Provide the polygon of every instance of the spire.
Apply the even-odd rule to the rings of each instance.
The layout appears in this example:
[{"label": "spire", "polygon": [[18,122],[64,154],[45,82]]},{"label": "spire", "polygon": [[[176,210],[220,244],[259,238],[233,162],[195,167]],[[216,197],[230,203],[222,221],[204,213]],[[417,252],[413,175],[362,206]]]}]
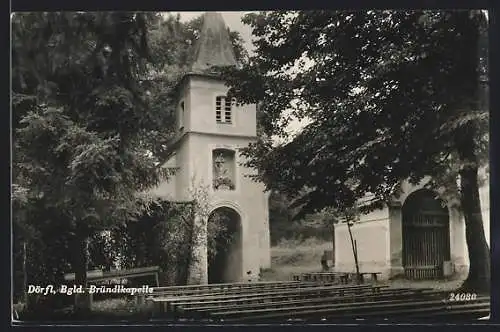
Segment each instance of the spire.
[{"label": "spire", "polygon": [[199,38],[195,45],[195,54],[192,69],[193,72],[203,72],[213,66],[235,66],[237,64],[227,28],[221,14],[216,12],[206,12],[203,17],[203,23]]}]

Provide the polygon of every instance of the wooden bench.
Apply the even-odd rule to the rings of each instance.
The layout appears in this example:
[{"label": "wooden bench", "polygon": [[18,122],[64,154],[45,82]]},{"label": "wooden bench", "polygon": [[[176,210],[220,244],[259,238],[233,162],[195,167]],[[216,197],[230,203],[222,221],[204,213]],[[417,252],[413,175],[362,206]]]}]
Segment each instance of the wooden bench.
[{"label": "wooden bench", "polygon": [[[290,289],[255,290],[248,292],[236,294],[230,292],[226,293],[204,294],[158,297],[149,298],[149,300],[156,304],[159,312],[171,312],[171,306],[178,302],[197,302],[220,301],[226,301],[234,299],[241,299],[262,298],[268,296],[274,296],[278,295],[283,296],[288,296],[301,295],[308,296],[316,294],[320,294],[337,293],[342,294],[347,292],[356,291],[361,292],[363,288],[367,288],[369,287],[351,286],[347,288],[335,285],[327,287],[322,286]],[[374,289],[376,290],[370,288],[371,293],[380,289],[380,288]]]},{"label": "wooden bench", "polygon": [[[155,282],[156,286],[159,286],[159,274],[160,270],[159,266],[154,266],[150,267],[146,267],[121,270],[101,271],[102,270],[87,271],[87,284],[85,285],[85,289],[89,283],[97,283],[105,281],[109,281],[119,279],[128,279],[140,277],[145,276],[150,276],[154,277]],[[64,274],[64,279],[67,281],[75,281],[75,273]],[[138,305],[144,302],[144,298],[145,294],[136,294],[136,299]],[[93,302],[93,294],[89,292],[89,296],[88,300],[91,306]]]},{"label": "wooden bench", "polygon": [[178,297],[189,298],[200,298],[212,296],[226,295],[237,296],[245,296],[248,294],[262,294],[266,292],[270,292],[273,294],[278,293],[282,293],[287,291],[292,292],[303,292],[327,290],[334,290],[343,291],[367,289],[376,290],[387,287],[387,285],[348,285],[344,286],[333,283],[327,284],[319,283],[302,283],[288,287],[253,288],[235,289],[230,289],[207,291],[197,291],[184,293],[184,292],[173,293],[169,291],[165,292],[161,291],[155,292],[149,297],[158,298],[174,298]]},{"label": "wooden bench", "polygon": [[[327,272],[314,272],[298,274],[293,275],[293,281],[305,281],[314,282],[325,281],[329,282],[338,281],[342,284],[346,284],[353,280],[356,280],[357,274],[354,272],[329,271]],[[362,283],[366,280],[365,276],[371,276],[371,281],[378,281],[378,275],[383,274],[380,272],[359,272],[360,280]]]},{"label": "wooden bench", "polygon": [[[156,286],[159,286],[159,280],[158,275],[161,269],[157,266],[150,267],[136,268],[131,269],[117,270],[106,271],[96,270],[87,272],[87,284],[91,282],[100,282],[109,280],[122,279],[127,279],[145,276],[151,276],[155,277]],[[65,274],[64,279],[67,281],[75,281],[75,274],[70,272],[69,274]]]},{"label": "wooden bench", "polygon": [[[210,306],[219,307],[235,306],[240,305],[266,303],[278,301],[284,301],[317,298],[327,296],[332,296],[343,295],[347,296],[351,294],[370,294],[374,293],[372,287],[358,287],[355,289],[341,289],[337,287],[327,293],[321,292],[300,291],[296,292],[280,293],[274,292],[260,293],[261,296],[245,296],[245,294],[229,299],[225,298],[219,299],[209,299],[205,297],[191,297],[178,301],[172,301],[170,306],[174,307],[191,308]],[[384,291],[384,288],[375,293],[380,293]]]},{"label": "wooden bench", "polygon": [[153,293],[147,295],[150,297],[183,296],[208,295],[231,294],[243,294],[251,292],[255,292],[260,290],[264,291],[275,290],[301,289],[312,288],[320,286],[330,286],[337,285],[334,283],[324,283],[320,284],[311,282],[300,282],[302,283],[266,285],[249,285],[243,286],[222,288],[204,289],[173,290],[169,289],[159,289],[153,288]]},{"label": "wooden bench", "polygon": [[[461,318],[464,319],[477,319],[490,310],[490,301],[489,297],[480,297],[473,301],[461,302],[452,302],[446,301],[450,292],[438,292],[441,298],[435,299],[430,298],[421,300],[417,302],[406,301],[401,304],[390,303],[386,304],[372,306],[369,310],[364,309],[352,310],[347,316],[351,318],[357,318],[361,317],[366,318],[380,317],[396,319],[407,319],[411,320],[416,318],[426,320],[433,317],[438,317],[448,319],[457,315],[468,315]],[[328,318],[340,318],[338,311],[337,313],[328,315]],[[341,317],[347,317],[344,312]]]},{"label": "wooden bench", "polygon": [[284,282],[276,283],[248,283],[242,284],[238,283],[234,284],[227,284],[221,285],[219,284],[208,287],[204,286],[206,287],[201,287],[197,288],[193,287],[188,288],[166,287],[157,287],[153,288],[154,294],[191,294],[204,293],[217,292],[234,291],[252,289],[261,289],[284,288],[289,288],[311,286],[317,286],[319,283],[309,282],[300,282],[291,281],[283,283]]},{"label": "wooden bench", "polygon": [[297,319],[313,320],[330,319],[363,319],[374,318],[379,319],[412,318],[425,318],[432,314],[435,317],[447,317],[454,312],[459,313],[467,313],[478,318],[488,312],[489,308],[489,298],[483,298],[465,303],[448,303],[442,299],[447,297],[447,293],[437,292],[432,296],[423,294],[413,297],[407,295],[403,298],[389,299],[382,299],[351,303],[322,304],[311,306],[302,306],[266,309],[259,312],[254,311],[240,311],[233,317],[227,317],[227,313],[211,313],[211,317],[220,317],[226,315],[225,321],[233,322],[252,321],[257,321],[261,322],[270,321],[285,321],[290,318]]},{"label": "wooden bench", "polygon": [[263,298],[271,296],[294,296],[298,295],[309,296],[320,295],[325,296],[329,294],[337,294],[341,296],[345,294],[367,292],[376,293],[388,286],[384,285],[373,286],[365,285],[342,286],[334,285],[329,286],[318,285],[314,286],[292,289],[273,289],[264,291],[260,290],[255,290],[248,292],[237,294],[229,293],[186,295],[177,296],[157,297],[148,298],[148,300],[153,302],[156,307],[156,311],[160,313],[165,313],[172,312],[175,303],[182,302],[197,302],[199,303],[211,301],[226,301],[234,299],[240,299]]},{"label": "wooden bench", "polygon": [[[361,280],[361,282],[364,282],[365,280],[365,276],[369,275],[370,276],[372,281],[378,281],[378,276],[382,274],[381,272],[361,272],[359,273]],[[353,276],[356,276],[356,274],[355,272]]]},{"label": "wooden bench", "polygon": [[323,281],[332,282],[337,281],[341,283],[346,284],[348,280],[348,273],[342,272],[328,271],[330,272],[315,272],[305,273],[293,275],[293,281],[310,282],[314,282]]},{"label": "wooden bench", "polygon": [[310,310],[335,308],[361,306],[367,305],[370,306],[374,303],[379,303],[385,301],[395,302],[400,301],[405,302],[409,300],[414,301],[421,299],[424,295],[428,296],[437,292],[419,291],[412,290],[398,291],[394,291],[383,292],[379,294],[353,294],[349,296],[326,297],[298,302],[279,303],[278,305],[269,305],[258,308],[251,308],[247,309],[241,308],[234,310],[222,308],[208,312],[208,317],[226,320],[237,319],[245,316],[245,319],[264,318],[270,314],[274,314],[273,318],[284,316],[295,315],[296,313],[307,312]]},{"label": "wooden bench", "polygon": [[[252,306],[265,305],[272,305],[276,303],[286,303],[296,301],[304,301],[331,297],[336,298],[346,298],[350,296],[370,296],[374,294],[381,294],[386,290],[381,290],[375,293],[369,288],[362,288],[354,291],[344,290],[343,292],[339,291],[334,291],[328,294],[304,292],[300,293],[282,294],[277,294],[273,293],[263,295],[259,297],[247,297],[243,296],[232,299],[213,299],[209,300],[205,299],[191,299],[171,302],[170,305],[172,311],[178,311],[182,312],[198,310],[206,311],[207,310],[215,309],[242,308],[246,306],[252,309]],[[401,290],[409,291],[409,288]]]},{"label": "wooden bench", "polygon": [[423,312],[417,308],[413,310],[401,313],[402,319],[406,319],[410,321],[421,320],[426,320],[447,321],[451,320],[456,321],[464,321],[479,320],[486,315],[489,315],[491,310],[490,305],[490,297],[484,297],[486,298],[481,298],[474,301],[447,303],[446,308],[440,310],[435,308],[431,311],[425,311]]},{"label": "wooden bench", "polygon": [[350,303],[360,301],[366,301],[370,299],[387,299],[406,298],[419,295],[425,290],[397,289],[399,290],[384,290],[379,293],[354,294],[346,294],[343,296],[333,294],[326,296],[307,296],[292,299],[286,298],[269,298],[264,301],[247,301],[242,304],[220,303],[209,305],[204,304],[182,303],[177,303],[175,309],[179,316],[202,318],[212,318],[225,319],[234,316],[240,316],[243,312],[248,315],[250,311],[255,312],[266,311],[266,309],[305,306],[338,303]]},{"label": "wooden bench", "polygon": [[295,281],[258,281],[256,282],[244,282],[224,283],[202,284],[191,285],[171,286],[155,287],[155,290],[169,291],[170,290],[174,291],[179,290],[202,290],[221,289],[225,289],[243,287],[267,286],[278,285],[284,285],[299,284]]},{"label": "wooden bench", "polygon": [[239,294],[261,290],[280,289],[295,289],[313,286],[317,286],[317,283],[305,283],[287,281],[283,282],[266,282],[244,283],[233,283],[219,284],[197,285],[179,286],[157,287],[152,289],[152,293],[146,294],[138,293],[136,304],[144,304],[146,298],[161,297],[205,295]]},{"label": "wooden bench", "polygon": [[[356,280],[358,275],[356,272],[347,272],[335,271],[337,272],[332,272],[338,274],[340,278],[341,282],[346,283],[350,282],[348,281]],[[360,272],[359,275],[361,284],[362,283],[364,283],[366,279],[365,276],[370,276],[372,281],[377,282],[378,280],[378,276],[382,274],[381,272]]]}]

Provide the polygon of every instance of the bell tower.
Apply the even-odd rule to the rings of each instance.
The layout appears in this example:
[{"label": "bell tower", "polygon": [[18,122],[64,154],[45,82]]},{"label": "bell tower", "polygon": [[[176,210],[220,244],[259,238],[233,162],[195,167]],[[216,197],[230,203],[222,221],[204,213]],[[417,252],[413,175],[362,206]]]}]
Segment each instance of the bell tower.
[{"label": "bell tower", "polygon": [[[191,270],[190,283],[225,282],[237,282],[257,278],[260,268],[270,267],[270,243],[268,213],[268,197],[262,184],[254,182],[248,175],[255,174],[255,170],[243,166],[245,159],[239,150],[256,141],[256,104],[242,105],[227,96],[228,88],[222,80],[210,70],[215,66],[233,66],[237,64],[227,28],[220,13],[208,12],[203,15],[203,23],[199,38],[194,46],[195,52],[194,60],[190,72],[183,77],[177,89],[177,133],[175,143],[175,155],[169,164],[178,168],[175,178],[169,179],[169,183],[159,187],[158,193],[179,200],[190,200],[193,187],[204,188],[208,191],[210,216],[217,212],[223,212],[230,216],[227,220],[228,228],[233,231],[232,242],[225,247],[225,253],[213,258],[208,258],[206,241],[197,246],[198,263]],[[206,220],[197,220],[205,225],[210,222],[210,217]]]}]

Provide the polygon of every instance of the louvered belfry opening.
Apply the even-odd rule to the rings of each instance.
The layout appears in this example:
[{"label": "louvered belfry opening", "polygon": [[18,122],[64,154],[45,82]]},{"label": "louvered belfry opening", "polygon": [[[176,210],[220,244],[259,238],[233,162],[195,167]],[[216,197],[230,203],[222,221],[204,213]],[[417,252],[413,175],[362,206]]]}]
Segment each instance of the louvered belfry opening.
[{"label": "louvered belfry opening", "polygon": [[436,196],[432,191],[426,189],[421,189],[409,195],[403,206],[402,214],[403,256],[403,265],[406,278],[415,280],[432,279],[438,279],[443,277],[443,262],[450,260],[450,244],[449,221],[449,213],[447,208]]}]

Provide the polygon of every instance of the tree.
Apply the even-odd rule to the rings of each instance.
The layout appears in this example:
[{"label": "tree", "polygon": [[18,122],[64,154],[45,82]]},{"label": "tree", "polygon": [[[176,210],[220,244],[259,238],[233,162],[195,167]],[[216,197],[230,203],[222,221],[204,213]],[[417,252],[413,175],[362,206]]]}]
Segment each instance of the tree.
[{"label": "tree", "polygon": [[278,243],[282,238],[291,238],[289,230],[291,229],[293,216],[292,212],[288,208],[290,201],[288,198],[276,191],[271,191],[269,198],[269,222],[271,239],[271,243],[274,245]]},{"label": "tree", "polygon": [[86,240],[96,231],[128,219],[143,207],[139,204],[137,194],[157,184],[168,174],[157,166],[157,160],[147,152],[153,144],[144,133],[150,130],[157,130],[164,125],[148,107],[148,101],[140,84],[140,78],[146,70],[145,64],[150,60],[147,44],[147,23],[154,18],[152,14],[116,13],[42,13],[16,14],[13,18],[12,77],[13,99],[14,159],[14,182],[23,188],[28,188],[31,203],[40,202],[46,210],[57,211],[60,220],[64,220],[69,232],[62,232],[61,236],[70,236],[76,284],[86,285]]},{"label": "tree", "polygon": [[[465,220],[470,262],[469,274],[463,286],[478,292],[489,292],[490,277],[489,252],[483,231],[478,184],[478,169],[487,163],[488,141],[488,124],[487,85],[483,80],[487,76],[486,19],[480,11],[376,11],[354,12],[306,11],[302,12],[271,12],[247,15],[243,20],[252,26],[257,50],[244,69],[223,71],[234,96],[244,103],[260,102],[262,126],[265,134],[245,152],[250,158],[248,165],[260,169],[256,179],[264,182],[268,188],[278,188],[287,193],[306,192],[297,202],[304,212],[317,211],[327,206],[340,210],[353,207],[356,202],[367,194],[373,194],[373,203],[363,207],[364,211],[377,208],[399,194],[399,181],[407,179],[416,184],[427,176],[433,176],[432,185],[454,185],[459,176],[458,198]],[[308,123],[299,134],[289,136],[285,128],[294,118]],[[286,143],[276,145],[274,137],[287,138]]]}]

